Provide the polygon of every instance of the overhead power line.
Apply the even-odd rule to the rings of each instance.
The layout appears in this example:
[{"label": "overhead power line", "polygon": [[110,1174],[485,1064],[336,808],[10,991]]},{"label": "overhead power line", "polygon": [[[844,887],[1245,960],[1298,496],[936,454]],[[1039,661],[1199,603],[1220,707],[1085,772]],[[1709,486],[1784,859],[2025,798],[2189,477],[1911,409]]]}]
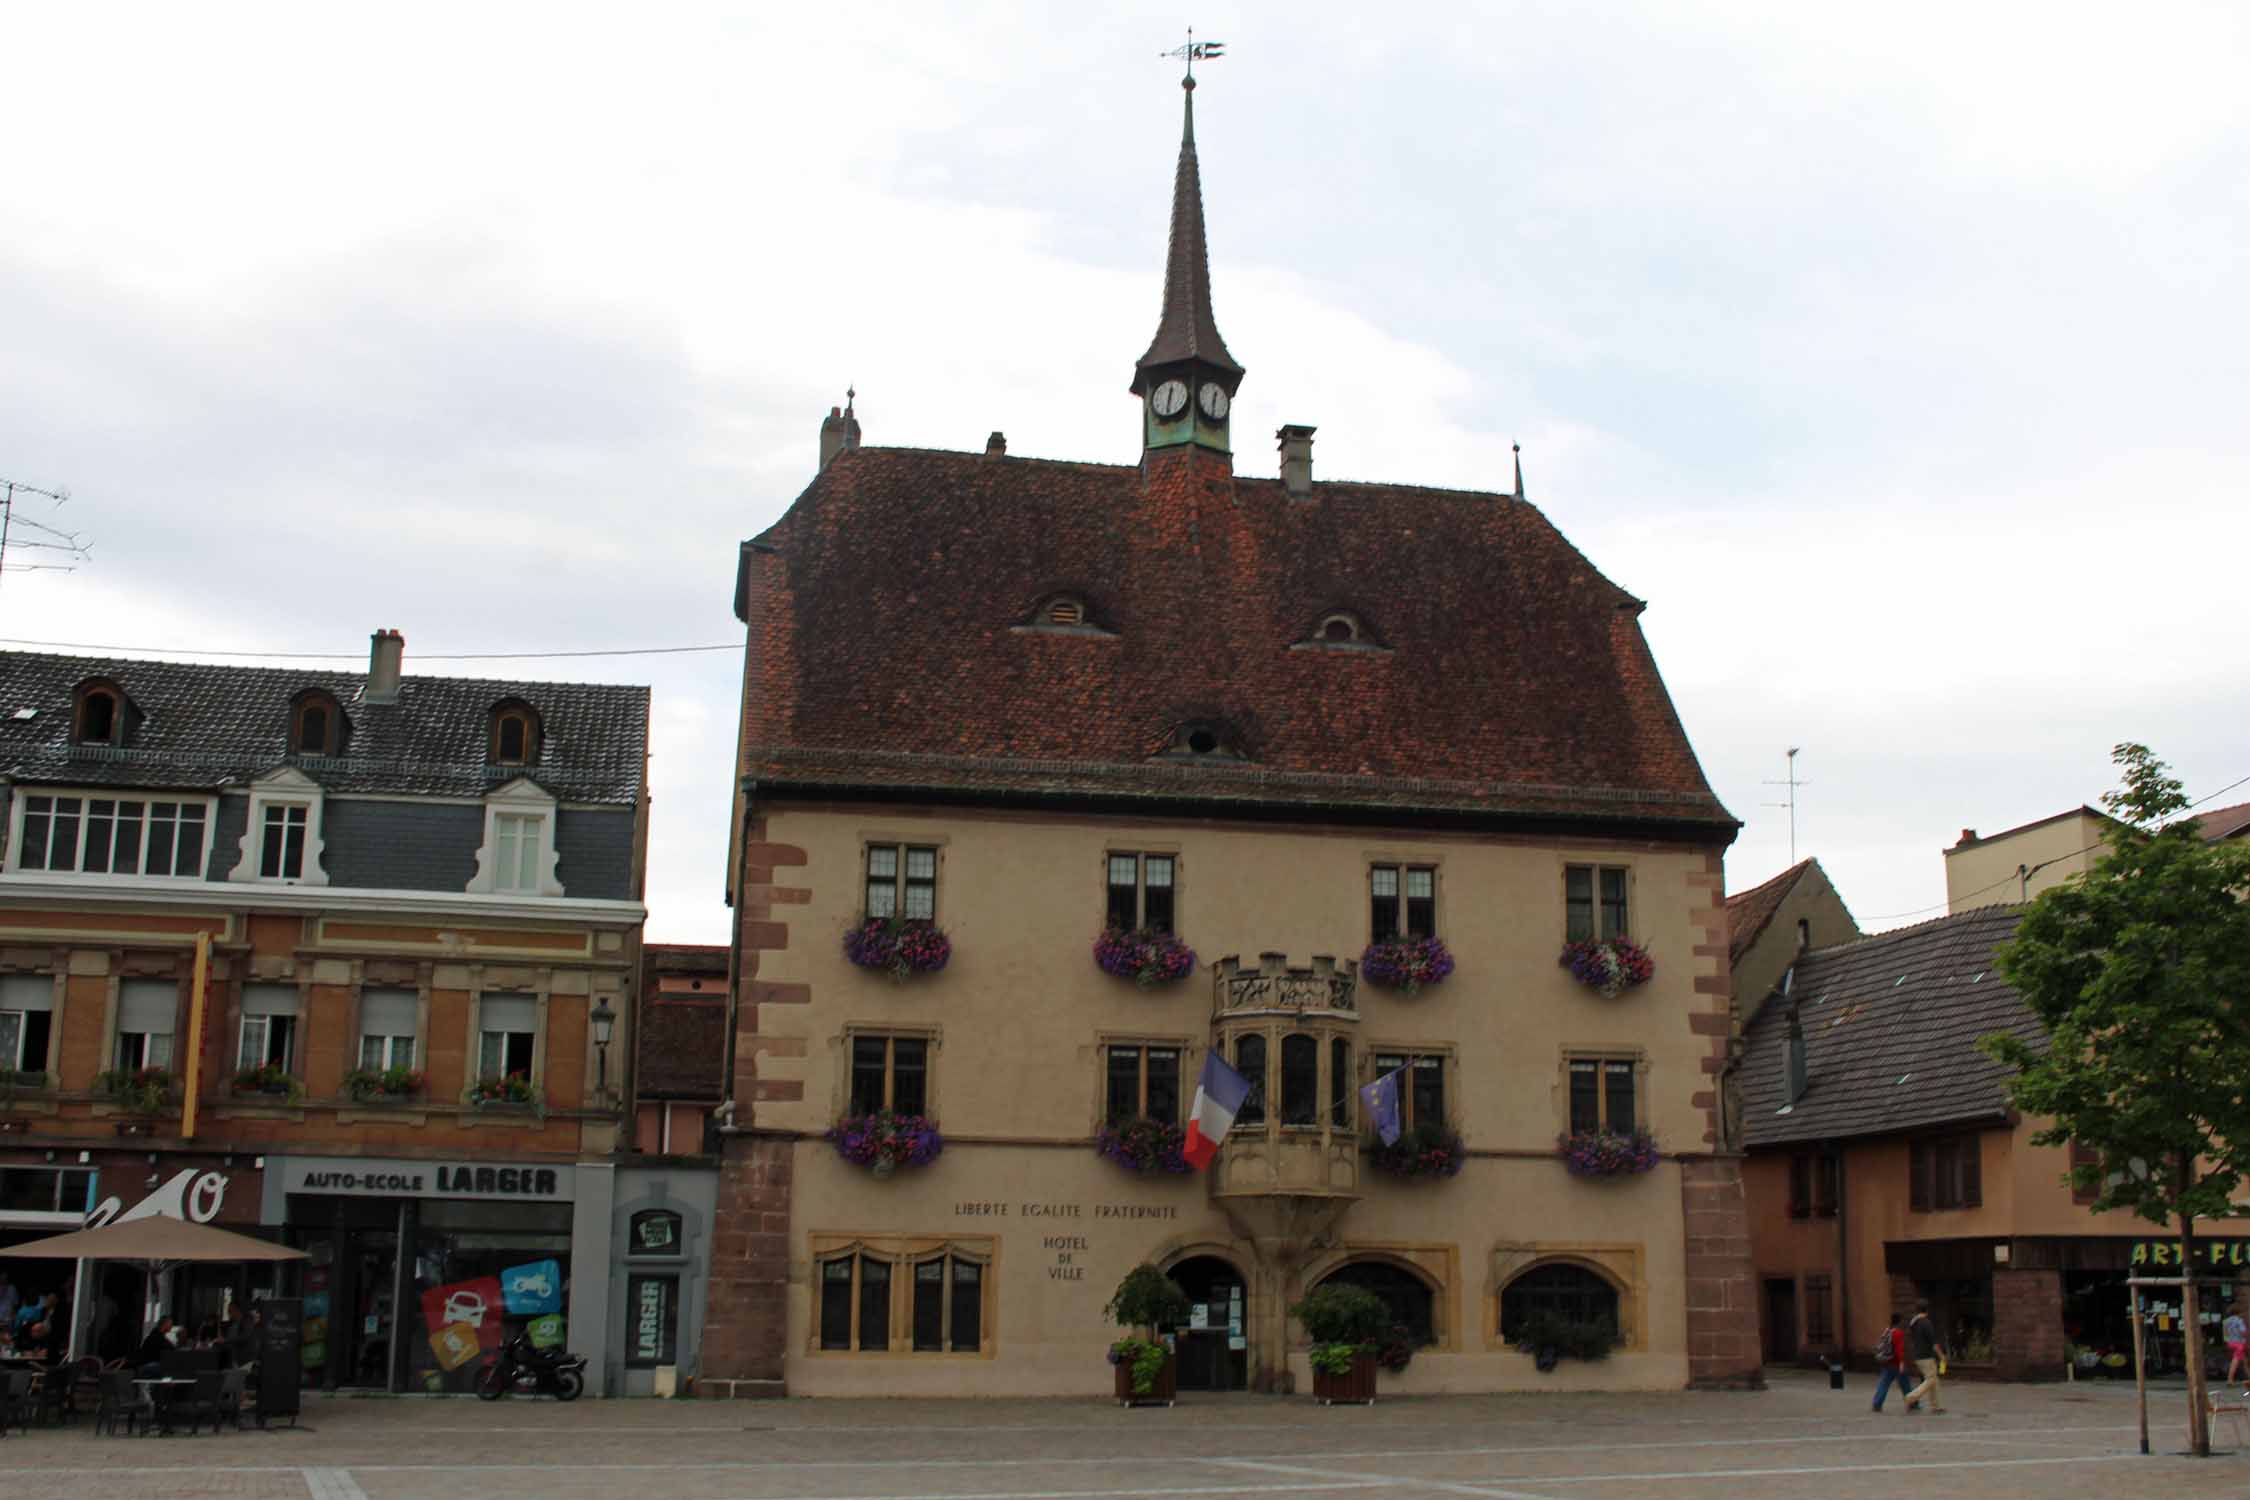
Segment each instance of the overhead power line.
[{"label": "overhead power line", "polygon": [[[81,651],[120,656],[148,655],[161,656],[183,655],[274,660],[362,660],[366,651],[316,652],[184,649],[177,647],[138,647],[0,637],[0,644],[41,649]],[[415,661],[521,660],[665,655],[742,650],[741,642],[719,644],[549,651],[501,651],[458,653],[416,653]]]}]

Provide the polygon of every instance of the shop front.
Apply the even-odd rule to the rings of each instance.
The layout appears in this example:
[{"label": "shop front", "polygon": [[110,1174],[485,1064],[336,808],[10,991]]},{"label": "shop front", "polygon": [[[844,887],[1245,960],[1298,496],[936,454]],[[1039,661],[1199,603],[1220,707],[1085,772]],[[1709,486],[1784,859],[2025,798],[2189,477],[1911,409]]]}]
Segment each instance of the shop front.
[{"label": "shop front", "polygon": [[[470,1391],[483,1358],[519,1332],[541,1347],[569,1347],[600,1364],[607,1272],[608,1167],[567,1162],[277,1157],[269,1157],[260,1219],[309,1256],[299,1272],[303,1300],[302,1369],[306,1386],[450,1394]],[[573,1268],[583,1269],[597,1290],[589,1317],[574,1296]],[[586,1240],[577,1227],[588,1203],[599,1205],[604,1236]]]}]

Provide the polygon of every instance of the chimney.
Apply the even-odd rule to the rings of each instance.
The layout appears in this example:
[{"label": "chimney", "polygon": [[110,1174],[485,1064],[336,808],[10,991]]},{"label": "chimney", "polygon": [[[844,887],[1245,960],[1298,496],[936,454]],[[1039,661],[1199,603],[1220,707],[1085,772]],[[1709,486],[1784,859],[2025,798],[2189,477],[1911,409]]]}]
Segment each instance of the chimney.
[{"label": "chimney", "polygon": [[1006,455],[1007,443],[1003,432],[995,430],[989,435],[984,456],[988,459],[999,459]]},{"label": "chimney", "polygon": [[403,635],[395,629],[380,629],[372,634],[369,670],[362,701],[368,704],[388,704],[398,702],[402,669],[404,642]]},{"label": "chimney", "polygon": [[1958,845],[1965,845],[1975,842],[1977,837],[1976,831],[1972,828],[1962,828]]},{"label": "chimney", "polygon": [[841,453],[860,447],[860,427],[853,409],[857,391],[847,389],[847,404],[841,409],[833,407],[822,423],[820,433],[819,467],[823,470]]},{"label": "chimney", "polygon": [[1308,425],[1287,424],[1281,427],[1276,434],[1281,457],[1280,470],[1286,493],[1294,499],[1309,499],[1312,491],[1312,441],[1316,428]]}]

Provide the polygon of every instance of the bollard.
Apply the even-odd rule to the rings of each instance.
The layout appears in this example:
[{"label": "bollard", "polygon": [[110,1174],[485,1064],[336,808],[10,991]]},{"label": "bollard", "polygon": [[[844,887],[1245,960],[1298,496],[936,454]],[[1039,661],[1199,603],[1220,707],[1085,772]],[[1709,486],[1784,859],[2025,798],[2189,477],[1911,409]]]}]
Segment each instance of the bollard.
[{"label": "bollard", "polygon": [[1828,1366],[1830,1389],[1835,1390],[1843,1390],[1845,1386],[1844,1375],[1846,1367],[1839,1361],[1831,1361]]}]

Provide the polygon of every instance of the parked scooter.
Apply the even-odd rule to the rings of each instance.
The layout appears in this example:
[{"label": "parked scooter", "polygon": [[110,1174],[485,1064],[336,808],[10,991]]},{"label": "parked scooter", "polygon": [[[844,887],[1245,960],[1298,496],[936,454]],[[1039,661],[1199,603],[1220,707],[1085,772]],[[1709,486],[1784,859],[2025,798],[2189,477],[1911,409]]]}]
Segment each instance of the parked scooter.
[{"label": "parked scooter", "polygon": [[512,1391],[525,1394],[549,1394],[564,1402],[576,1400],[583,1390],[586,1358],[559,1350],[542,1349],[533,1345],[526,1334],[519,1334],[507,1340],[479,1374],[475,1390],[481,1400],[493,1401]]}]

